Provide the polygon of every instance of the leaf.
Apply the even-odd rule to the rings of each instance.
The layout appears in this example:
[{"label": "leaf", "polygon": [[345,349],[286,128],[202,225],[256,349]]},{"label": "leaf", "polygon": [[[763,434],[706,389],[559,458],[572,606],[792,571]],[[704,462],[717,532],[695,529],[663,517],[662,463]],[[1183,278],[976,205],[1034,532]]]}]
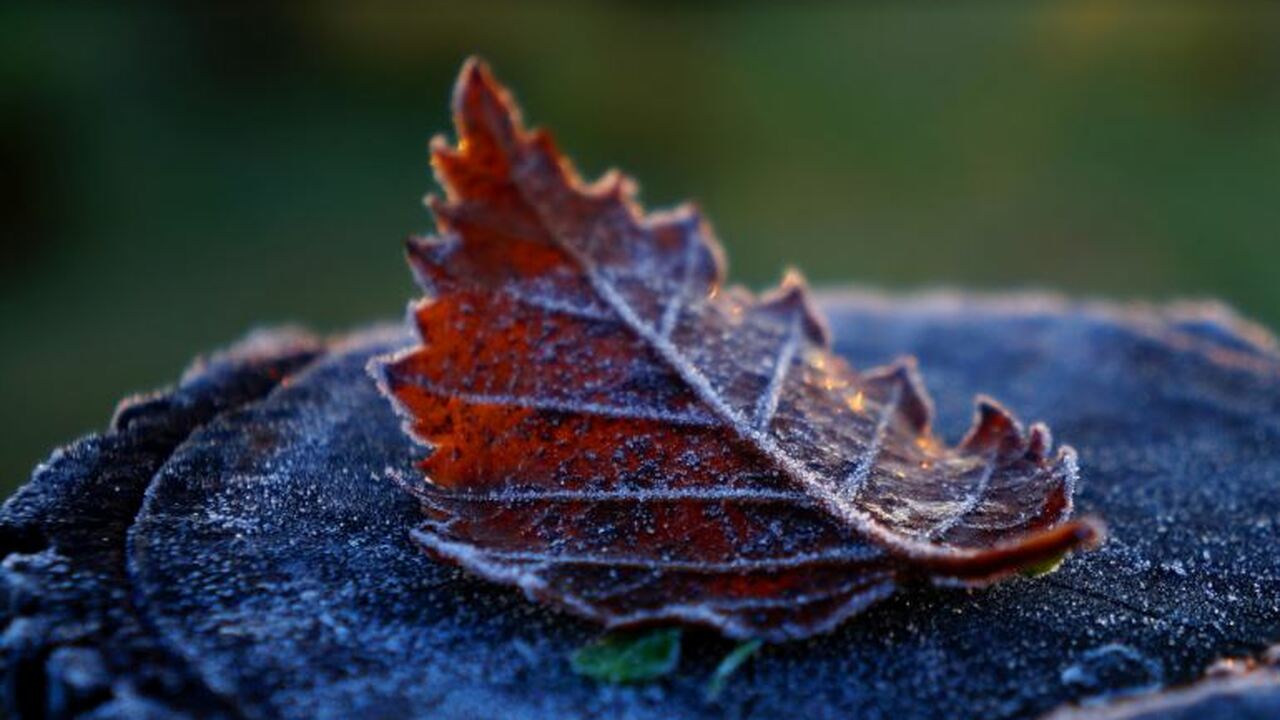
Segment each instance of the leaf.
[{"label": "leaf", "polygon": [[986,584],[1100,539],[1097,521],[1069,519],[1077,473],[1073,450],[1050,451],[1050,433],[1042,423],[1025,429],[995,401],[980,397],[973,427],[957,447],[947,448],[930,431],[932,408],[911,358],[859,373],[831,350],[826,327],[797,272],[788,272],[779,288],[762,297],[724,284],[724,256],[708,225],[691,205],[645,216],[633,199],[634,185],[615,171],[586,185],[543,130],[525,130],[511,98],[474,59],[463,68],[453,99],[459,143],[433,142],[431,159],[447,198],[429,198],[439,233],[408,242],[408,261],[427,294],[412,310],[422,344],[376,362],[374,375],[406,419],[406,430],[431,450],[421,464],[427,480],[406,483],[421,503],[424,521],[411,535],[425,550],[490,580],[520,586],[529,596],[614,627],[671,622],[705,624],[730,637],[778,641],[823,633],[913,581],[969,586]]},{"label": "leaf", "polygon": [[704,697],[707,702],[714,702],[723,691],[729,678],[762,647],[762,641],[758,639],[753,639],[740,644],[723,658],[713,673],[707,685]]},{"label": "leaf", "polygon": [[648,681],[674,671],[679,661],[682,632],[678,626],[654,630],[646,633],[610,633],[580,649],[571,657],[571,666],[576,673],[598,680],[616,683]]},{"label": "leaf", "polygon": [[1065,556],[1049,557],[1026,566],[1021,570],[1021,574],[1025,577],[1032,578],[1036,578],[1048,575],[1057,571],[1065,560]]}]

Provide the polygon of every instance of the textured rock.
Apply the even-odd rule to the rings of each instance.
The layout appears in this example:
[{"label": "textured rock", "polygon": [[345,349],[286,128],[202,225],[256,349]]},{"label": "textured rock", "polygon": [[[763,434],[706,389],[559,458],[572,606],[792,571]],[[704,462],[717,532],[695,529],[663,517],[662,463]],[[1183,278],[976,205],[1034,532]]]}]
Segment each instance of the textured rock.
[{"label": "textured rock", "polygon": [[283,378],[319,355],[321,342],[301,333],[284,331],[254,334],[228,352],[195,363],[173,390],[124,400],[106,432],[83,439],[55,452],[0,510],[0,577],[6,597],[2,656],[5,706],[16,715],[65,717],[93,710],[103,717],[147,717],[150,695],[165,699],[161,707],[175,716],[188,707],[206,716],[234,716],[233,709],[216,698],[140,619],[133,605],[132,587],[125,573],[125,537],[153,475],[193,430],[229,409],[262,397]]},{"label": "textured rock", "polygon": [[1273,669],[1259,669],[1236,675],[1221,677],[1209,677],[1182,688],[1125,699],[1100,707],[1087,708],[1067,707],[1053,713],[1047,720],[1270,720],[1276,717],[1280,707],[1280,673]]},{"label": "textured rock", "polygon": [[[1092,714],[1110,700],[1192,682],[1217,658],[1255,654],[1280,635],[1280,354],[1269,336],[1214,307],[1117,308],[1038,297],[969,298],[941,295],[900,298],[842,292],[821,297],[841,352],[861,368],[914,352],[939,409],[939,430],[953,441],[968,424],[974,392],[987,392],[1017,407],[1025,420],[1044,419],[1081,454],[1080,508],[1106,517],[1113,536],[1100,551],[1070,559],[1058,573],[971,593],[938,591],[900,595],[826,637],[764,649],[734,677],[715,705],[703,701],[702,684],[729,645],[708,635],[689,634],[680,670],[660,682],[638,687],[604,687],[572,674],[565,657],[598,630],[425,558],[406,537],[418,511],[394,483],[419,455],[364,372],[367,359],[409,340],[397,329],[372,330],[319,350],[305,339],[265,342],[193,374],[174,392],[123,412],[115,429],[57,453],[0,512],[8,606],[3,646],[8,704],[21,714],[92,711],[95,717],[148,717],[150,712],[261,717],[477,717],[625,716],[1026,717],[1081,701]],[[1265,713],[1280,709],[1273,682],[1196,698],[1219,710],[1244,698]]]}]

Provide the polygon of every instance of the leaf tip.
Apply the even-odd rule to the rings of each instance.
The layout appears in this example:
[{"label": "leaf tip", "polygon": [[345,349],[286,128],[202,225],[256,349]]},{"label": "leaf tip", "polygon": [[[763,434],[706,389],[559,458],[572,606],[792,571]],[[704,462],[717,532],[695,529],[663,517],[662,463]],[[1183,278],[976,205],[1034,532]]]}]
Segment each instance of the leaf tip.
[{"label": "leaf tip", "polygon": [[[976,398],[974,419],[969,430],[960,443],[960,448],[973,452],[986,453],[990,452],[1005,457],[1026,449],[1027,441],[1021,425],[1015,416],[997,401],[988,396],[980,395]],[[1038,442],[1043,442],[1046,438],[1042,435]]]},{"label": "leaf tip", "polygon": [[1026,455],[1029,460],[1040,461],[1048,457],[1053,445],[1052,433],[1046,424],[1042,422],[1035,422],[1030,427],[1028,437]]},{"label": "leaf tip", "polygon": [[472,54],[464,59],[459,75],[459,81],[472,80],[479,80],[482,75],[489,72],[487,63],[482,57],[477,54]]},{"label": "leaf tip", "polygon": [[481,136],[509,152],[514,145],[519,133],[520,123],[519,112],[507,89],[496,80],[487,63],[477,56],[471,56],[465,61],[455,84],[452,101],[454,116],[460,139],[460,148],[465,146],[471,136]]},{"label": "leaf tip", "polygon": [[877,401],[884,402],[894,393],[898,393],[897,408],[900,415],[905,418],[913,430],[918,433],[924,433],[929,430],[933,415],[933,405],[920,376],[916,359],[910,356],[898,357],[890,364],[869,370],[863,376],[867,392]]},{"label": "leaf tip", "polygon": [[478,55],[470,55],[464,62],[455,83],[454,94],[455,109],[461,107],[467,100],[486,95],[498,101],[505,94],[505,90],[496,80],[487,62]]},{"label": "leaf tip", "polygon": [[759,310],[764,313],[800,322],[800,328],[807,339],[826,348],[830,343],[830,332],[825,320],[818,310],[809,290],[807,281],[800,271],[792,267],[786,270],[779,285],[760,300]]}]

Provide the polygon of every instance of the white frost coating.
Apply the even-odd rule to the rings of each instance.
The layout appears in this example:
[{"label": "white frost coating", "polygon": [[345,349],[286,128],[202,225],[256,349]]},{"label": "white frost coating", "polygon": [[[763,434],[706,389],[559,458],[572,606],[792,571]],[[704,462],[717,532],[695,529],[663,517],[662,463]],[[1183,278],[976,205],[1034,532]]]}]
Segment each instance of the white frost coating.
[{"label": "white frost coating", "polygon": [[[707,603],[691,604],[669,604],[655,610],[645,610],[623,615],[615,615],[602,611],[596,604],[564,590],[554,593],[557,600],[579,615],[604,623],[608,627],[624,627],[657,620],[667,620],[718,627],[728,636],[740,638],[757,637],[777,641],[808,636],[814,631],[813,627],[788,622],[766,632],[738,616],[741,609],[721,608]],[[414,537],[434,552],[456,562],[488,580],[517,586],[533,601],[548,595],[549,583],[536,572],[544,566],[528,568],[492,561],[472,545],[450,541],[434,534],[414,530]],[[851,596],[845,604],[825,616],[817,626],[817,632],[826,632],[875,603],[892,595],[897,585],[891,580],[885,580]]]},{"label": "white frost coating", "polygon": [[834,515],[868,537],[899,553],[921,560],[961,559],[980,556],[990,550],[954,548],[920,540],[889,529],[831,489],[823,480],[784,450],[772,436],[753,427],[750,421],[721,397],[701,370],[691,363],[674,344],[642,320],[618,292],[579,251],[554,232],[554,224],[548,221],[545,210],[532,200],[517,181],[517,186],[564,251],[580,264],[595,291],[617,312],[626,325],[648,342],[701,400],[743,438],[772,460],[780,470],[809,490]]},{"label": "white frost coating", "polygon": [[[473,549],[473,554],[509,564],[546,564],[636,568],[711,574],[807,567],[812,565],[856,563],[880,559],[884,555],[872,545],[817,553],[795,554],[772,558],[718,562],[669,560],[639,556],[580,555],[522,551],[505,551]],[[440,542],[451,543],[438,534],[431,520],[410,532],[415,538],[422,539],[429,535],[439,538]]]},{"label": "white frost coating", "polygon": [[752,623],[743,621],[737,614],[750,608],[719,608],[708,603],[667,605],[656,611],[643,611],[607,618],[609,627],[623,627],[660,619],[668,619],[692,623],[702,623],[723,628],[727,635],[738,638],[762,638],[773,642],[808,637],[816,633],[824,633],[833,629],[850,617],[858,614],[872,605],[892,595],[897,590],[893,581],[884,581],[852,595],[844,605],[824,615],[822,620],[816,624],[802,625],[792,622],[784,622],[766,632]]},{"label": "white frost coating", "polygon": [[868,444],[840,489],[842,495],[849,503],[855,500],[868,480],[882,447],[889,423],[901,400],[902,390],[902,382],[896,382],[877,417],[877,422]]},{"label": "white frost coating", "polygon": [[690,233],[683,258],[683,272],[679,291],[668,300],[663,312],[659,329],[660,334],[666,338],[670,338],[684,304],[686,296],[690,294],[691,286],[694,275],[694,265],[697,259],[697,250],[702,241],[700,235],[696,233]]},{"label": "white frost coating", "polygon": [[554,298],[521,291],[506,287],[502,292],[509,297],[519,303],[546,312],[599,322],[617,320],[616,316],[612,313],[579,306]]},{"label": "white frost coating", "polygon": [[776,355],[769,384],[757,401],[752,425],[757,431],[766,432],[776,412],[786,377],[802,338],[800,310],[796,310],[792,317],[785,337]]},{"label": "white frost coating", "polygon": [[659,408],[626,408],[594,403],[580,403],[560,401],[534,396],[470,393],[442,388],[434,383],[414,377],[411,384],[415,387],[444,398],[456,398],[472,404],[522,407],[537,410],[629,419],[655,420],[678,425],[695,426],[710,426],[715,424],[713,418],[697,411],[684,413],[667,411]]},{"label": "white frost coating", "polygon": [[1079,471],[1078,466],[1078,457],[1074,447],[1064,446],[1059,449],[1055,466],[1063,469],[1062,477],[1066,501],[1060,514],[1058,520],[1066,520],[1070,515],[1073,509]]},{"label": "white frost coating", "polygon": [[[1066,501],[1056,520],[1063,521],[1069,517],[1073,509],[1073,500],[1078,472],[1076,454],[1073,448],[1063,446],[1058,450],[1054,470],[1055,476],[1062,477],[1063,493]],[[1035,507],[1010,516],[1004,522],[967,522],[968,527],[983,531],[1002,531],[1021,526],[1044,511],[1049,499],[1047,495]],[[925,537],[939,535],[955,526],[951,525],[939,531],[936,525]],[[957,513],[962,521],[965,512],[972,512],[981,502],[981,496],[968,511],[961,510]],[[990,474],[985,480],[989,484]]]},{"label": "white frost coating", "polygon": [[[366,364],[366,373],[372,377],[380,393],[389,400],[397,417],[401,431],[416,445],[428,450],[433,449],[433,445],[418,435],[415,429],[416,419],[411,411],[390,388],[387,376],[388,368],[414,352],[416,348],[408,347],[387,355],[371,357]],[[411,316],[413,304],[411,303],[408,310]]]},{"label": "white frost coating", "polygon": [[526,501],[563,502],[629,502],[640,503],[674,501],[686,501],[762,503],[813,504],[813,499],[803,493],[777,490],[677,488],[673,489],[637,490],[503,490],[495,492],[479,493],[451,490],[447,492],[423,493],[433,499],[437,498],[451,502],[484,502],[505,503]]},{"label": "white frost coating", "polygon": [[931,539],[937,539],[950,530],[971,513],[981,504],[987,492],[997,459],[995,453],[990,453],[986,459],[979,477],[957,510],[925,532],[922,536]]}]

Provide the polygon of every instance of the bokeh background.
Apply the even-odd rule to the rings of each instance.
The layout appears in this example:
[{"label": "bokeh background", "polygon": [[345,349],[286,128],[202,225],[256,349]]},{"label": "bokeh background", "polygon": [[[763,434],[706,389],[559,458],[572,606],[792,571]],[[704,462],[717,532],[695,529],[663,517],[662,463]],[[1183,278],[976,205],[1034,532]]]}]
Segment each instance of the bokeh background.
[{"label": "bokeh background", "polygon": [[413,291],[399,251],[405,235],[431,227],[419,197],[433,187],[425,153],[431,134],[448,129],[447,99],[453,77],[465,55],[481,52],[516,90],[531,120],[550,127],[588,175],[617,164],[642,181],[644,202],[657,207],[693,197],[705,208],[730,252],[733,277],[758,287],[774,280],[783,264],[796,263],[817,283],[855,282],[887,287],[1057,288],[1078,294],[1118,297],[1218,296],[1274,328],[1280,320],[1280,3],[1060,3],[823,5],[492,3],[321,2],[233,12],[210,3],[108,6],[11,1],[0,7],[0,412],[0,490],[6,495],[53,446],[105,424],[117,397],[171,382],[193,354],[226,344],[253,326],[293,321],[326,331],[399,315]]}]

